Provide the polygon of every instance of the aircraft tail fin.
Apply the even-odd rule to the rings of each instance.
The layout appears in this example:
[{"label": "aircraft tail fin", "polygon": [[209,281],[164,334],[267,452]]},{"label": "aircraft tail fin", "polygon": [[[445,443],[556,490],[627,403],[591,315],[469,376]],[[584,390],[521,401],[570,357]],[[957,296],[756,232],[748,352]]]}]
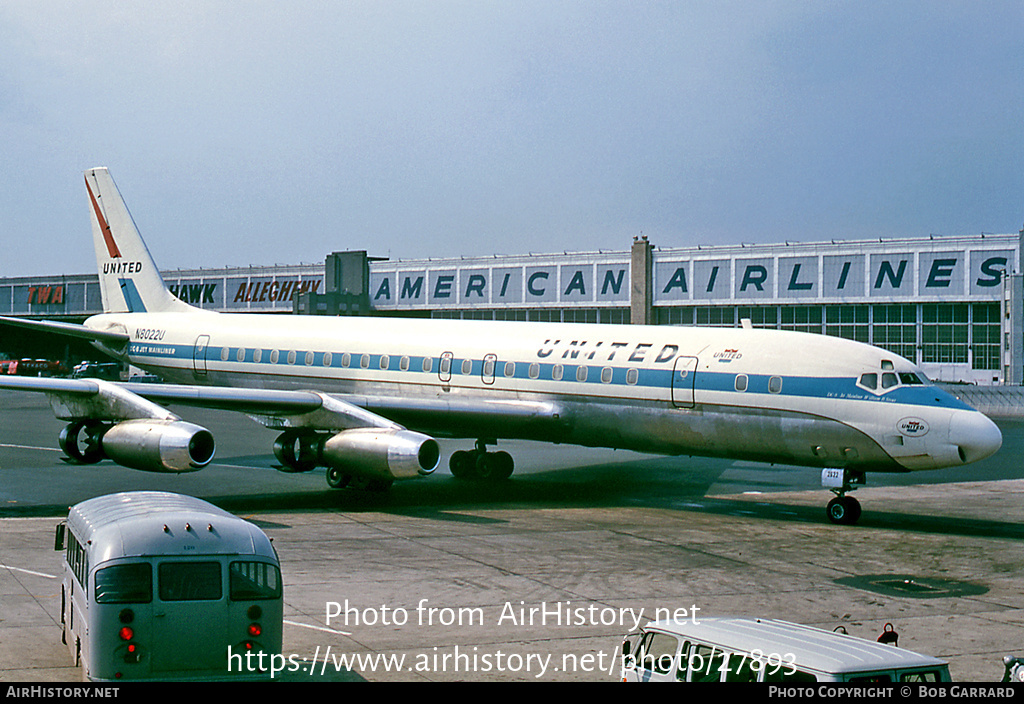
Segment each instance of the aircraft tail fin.
[{"label": "aircraft tail fin", "polygon": [[168,290],[107,168],[93,168],[84,173],[89,197],[93,236],[104,312],[156,312],[191,311],[196,309],[177,298]]}]

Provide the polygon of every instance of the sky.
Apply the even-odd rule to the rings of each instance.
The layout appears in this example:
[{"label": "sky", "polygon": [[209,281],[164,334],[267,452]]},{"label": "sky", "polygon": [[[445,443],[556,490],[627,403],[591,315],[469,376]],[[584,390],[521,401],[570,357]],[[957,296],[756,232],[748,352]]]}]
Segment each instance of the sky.
[{"label": "sky", "polygon": [[66,1],[0,0],[0,277],[94,272],[84,169],[107,165],[161,269],[320,263],[331,251],[358,250],[394,259],[628,249],[640,234],[659,247],[1018,232],[1024,217],[1024,2],[1010,1],[650,0],[288,0]]}]

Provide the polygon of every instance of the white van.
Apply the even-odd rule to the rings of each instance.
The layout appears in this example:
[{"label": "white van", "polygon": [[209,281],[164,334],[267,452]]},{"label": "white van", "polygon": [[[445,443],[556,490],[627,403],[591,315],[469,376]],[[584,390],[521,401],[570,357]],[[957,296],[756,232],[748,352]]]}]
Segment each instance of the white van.
[{"label": "white van", "polygon": [[638,633],[627,636],[622,645],[622,675],[624,681],[767,682],[790,684],[820,681],[876,682],[950,682],[948,664],[944,661],[889,645],[812,627],[775,620],[727,617],[711,617],[698,620],[650,622]]}]

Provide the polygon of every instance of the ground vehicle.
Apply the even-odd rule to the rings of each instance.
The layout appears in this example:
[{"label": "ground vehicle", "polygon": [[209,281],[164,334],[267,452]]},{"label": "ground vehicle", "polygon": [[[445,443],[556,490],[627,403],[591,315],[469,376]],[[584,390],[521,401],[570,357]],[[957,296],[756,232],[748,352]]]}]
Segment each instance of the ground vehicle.
[{"label": "ground vehicle", "polygon": [[654,621],[623,641],[622,655],[623,661],[622,673],[624,681],[714,681],[798,683],[817,681],[900,682],[937,682],[950,680],[947,662],[889,645],[803,625],[768,619],[716,617],[687,621]]},{"label": "ground vehicle", "polygon": [[10,375],[31,376],[48,377],[61,375],[65,373],[65,368],[60,362],[42,359],[32,359],[24,358],[17,360],[3,360],[0,364],[0,373]]},{"label": "ground vehicle", "polygon": [[64,641],[89,680],[173,679],[208,679],[255,674],[254,657],[245,663],[245,652],[279,654],[282,641],[283,593],[278,557],[269,539],[258,527],[197,498],[162,492],[127,492],[97,497],[75,505],[57,529],[55,549],[65,551],[61,615]]}]

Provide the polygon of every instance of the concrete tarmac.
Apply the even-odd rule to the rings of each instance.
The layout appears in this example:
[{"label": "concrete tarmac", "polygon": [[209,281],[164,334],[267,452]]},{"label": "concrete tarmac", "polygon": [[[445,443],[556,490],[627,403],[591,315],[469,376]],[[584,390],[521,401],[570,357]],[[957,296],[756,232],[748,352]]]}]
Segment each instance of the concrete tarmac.
[{"label": "concrete tarmac", "polygon": [[488,484],[455,480],[447,471],[447,452],[468,447],[466,441],[445,441],[441,469],[426,479],[397,484],[384,496],[327,488],[321,471],[296,476],[277,472],[269,449],[275,434],[234,413],[182,411],[182,415],[211,429],[219,442],[215,463],[198,473],[174,476],[136,472],[106,462],[86,468],[66,465],[55,445],[60,426],[42,398],[27,393],[0,394],[0,682],[72,682],[83,676],[60,641],[60,553],[53,552],[53,529],[68,506],[89,497],[123,490],[158,489],[200,496],[258,524],[275,540],[285,583],[284,669],[279,681],[616,681],[620,639],[641,620],[672,613],[693,618],[725,614],[780,618],[875,639],[889,622],[899,634],[899,646],[945,659],[955,680],[996,681],[1002,676],[1001,656],[1024,653],[1024,468],[1017,462],[1024,439],[1024,422],[1003,421],[1004,448],[991,459],[961,469],[903,475],[872,475],[856,495],[865,509],[857,526],[833,526],[824,515],[828,498],[814,469],[682,457],[671,458],[520,442],[500,444],[517,458],[517,473],[507,482]]}]

